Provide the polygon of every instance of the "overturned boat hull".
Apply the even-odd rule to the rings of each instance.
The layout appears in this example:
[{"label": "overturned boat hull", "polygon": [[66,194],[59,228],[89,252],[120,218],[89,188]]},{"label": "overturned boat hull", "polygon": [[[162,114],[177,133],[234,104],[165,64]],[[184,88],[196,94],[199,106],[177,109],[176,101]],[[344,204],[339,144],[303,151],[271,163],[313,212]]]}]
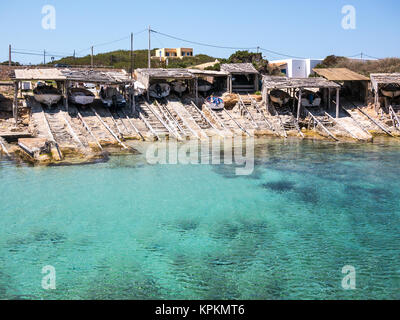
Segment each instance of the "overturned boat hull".
[{"label": "overturned boat hull", "polygon": [[173,90],[179,94],[183,94],[187,89],[188,88],[186,84],[180,82],[176,82],[172,84],[173,88]]},{"label": "overturned boat hull", "polygon": [[77,89],[75,88],[70,90],[69,95],[69,101],[75,104],[81,105],[84,106],[92,104],[94,102],[95,96],[92,92],[86,89],[80,89],[82,88]]},{"label": "overturned boat hull", "polygon": [[61,100],[62,96],[61,94],[42,94],[38,93],[40,94],[34,94],[34,97],[37,102],[41,103],[50,107],[51,106],[58,103]]},{"label": "overturned boat hull", "polygon": [[281,90],[275,90],[270,93],[270,98],[272,102],[277,104],[280,106],[282,106],[288,103],[290,99],[290,95],[287,93]]},{"label": "overturned boat hull", "polygon": [[170,95],[170,89],[171,89],[169,85],[165,83],[160,83],[162,84],[156,84],[152,85],[149,89],[149,95],[154,98],[160,99],[165,98]]}]

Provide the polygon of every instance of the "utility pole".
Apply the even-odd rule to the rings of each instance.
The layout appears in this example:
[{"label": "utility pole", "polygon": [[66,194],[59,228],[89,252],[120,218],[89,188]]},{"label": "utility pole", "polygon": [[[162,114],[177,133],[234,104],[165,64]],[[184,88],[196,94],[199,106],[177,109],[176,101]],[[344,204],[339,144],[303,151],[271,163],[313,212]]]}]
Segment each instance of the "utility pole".
[{"label": "utility pole", "polygon": [[151,66],[151,27],[150,25],[148,29],[149,34],[149,38],[148,41],[149,39],[148,50],[148,67],[150,70]]},{"label": "utility pole", "polygon": [[94,62],[93,59],[93,54],[94,48],[92,45],[91,50],[91,68],[93,69]]},{"label": "utility pole", "polygon": [[76,53],[74,49],[73,58],[75,62],[76,57]]},{"label": "utility pole", "polygon": [[258,45],[257,50],[257,55],[259,52],[260,47]]},{"label": "utility pole", "polygon": [[9,45],[9,67],[11,67],[12,63],[11,49],[11,45]]},{"label": "utility pole", "polygon": [[44,66],[46,63],[46,50],[44,50]]},{"label": "utility pole", "polygon": [[134,36],[132,32],[131,35],[131,80],[133,77],[133,72],[134,56]]},{"label": "utility pole", "polygon": [[361,60],[363,60],[363,53],[361,51]]}]

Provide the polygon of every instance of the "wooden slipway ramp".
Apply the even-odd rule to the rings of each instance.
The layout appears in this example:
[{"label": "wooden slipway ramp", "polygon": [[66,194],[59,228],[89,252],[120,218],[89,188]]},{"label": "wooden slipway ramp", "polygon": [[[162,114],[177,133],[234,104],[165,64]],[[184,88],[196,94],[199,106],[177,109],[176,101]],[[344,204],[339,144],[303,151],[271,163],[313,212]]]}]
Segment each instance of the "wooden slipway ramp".
[{"label": "wooden slipway ramp", "polygon": [[358,127],[362,128],[362,129],[370,134],[373,133],[382,134],[386,135],[393,136],[392,130],[396,130],[393,128],[391,128],[376,118],[369,114],[361,104],[357,104],[352,102],[346,102],[341,106],[351,118],[357,123]]},{"label": "wooden slipway ramp", "polygon": [[173,116],[177,119],[181,127],[184,128],[189,135],[191,139],[208,139],[209,136],[218,135],[219,131],[214,127],[197,106],[192,103],[187,105],[183,104],[180,100],[168,100],[166,106],[170,111]]},{"label": "wooden slipway ramp", "polygon": [[79,137],[79,132],[72,123],[71,119],[68,114],[62,107],[57,107],[50,109],[49,108],[43,109],[42,105],[35,101],[33,97],[29,97],[27,101],[28,105],[30,106],[32,111],[31,124],[31,129],[38,138],[46,139],[51,144],[51,152],[54,160],[59,161],[63,160],[66,154],[82,155],[91,153],[91,150],[88,144],[85,145]]}]

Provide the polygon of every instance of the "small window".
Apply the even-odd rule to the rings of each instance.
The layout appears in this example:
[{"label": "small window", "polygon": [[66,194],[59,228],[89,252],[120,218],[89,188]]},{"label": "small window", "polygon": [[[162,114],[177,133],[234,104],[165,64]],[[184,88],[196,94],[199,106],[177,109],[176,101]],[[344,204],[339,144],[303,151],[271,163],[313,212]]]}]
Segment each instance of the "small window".
[{"label": "small window", "polygon": [[287,69],[281,69],[281,72],[286,75],[287,73]]}]

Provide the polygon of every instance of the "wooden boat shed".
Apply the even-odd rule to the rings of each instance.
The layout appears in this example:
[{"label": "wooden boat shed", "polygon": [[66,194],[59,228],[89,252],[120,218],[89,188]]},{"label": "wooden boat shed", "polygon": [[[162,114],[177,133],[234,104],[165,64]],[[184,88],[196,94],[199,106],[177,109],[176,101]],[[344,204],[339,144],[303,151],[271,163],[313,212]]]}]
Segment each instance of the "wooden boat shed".
[{"label": "wooden boat shed", "polygon": [[370,75],[371,79],[372,87],[375,93],[375,111],[378,112],[378,111],[381,107],[380,98],[380,91],[383,85],[384,86],[390,84],[395,84],[400,85],[400,73],[381,73],[377,74],[372,74]]},{"label": "wooden boat shed", "polygon": [[233,64],[221,64],[221,70],[229,74],[228,79],[228,93],[237,92],[254,92],[259,91],[259,86],[260,74],[251,63],[237,63]]},{"label": "wooden boat shed", "polygon": [[369,78],[346,68],[314,68],[313,71],[318,75],[330,81],[334,81],[342,86],[342,95],[345,94],[347,98],[365,103],[367,103],[368,98],[369,86]]},{"label": "wooden boat shed", "polygon": [[158,82],[173,81],[179,80],[180,81],[187,81],[190,89],[197,98],[197,84],[196,77],[185,69],[161,69],[139,69],[135,70],[135,76],[136,80],[143,84],[146,88],[147,92],[147,98],[150,98],[149,94],[149,90],[150,86]]},{"label": "wooden boat shed", "polygon": [[291,78],[275,76],[263,76],[263,90],[262,94],[263,98],[268,110],[270,101],[270,92],[273,90],[285,90],[291,95],[293,99],[293,103],[295,103],[296,97],[296,89],[299,93],[297,113],[297,120],[299,120],[302,109],[301,111],[302,106],[301,103],[302,91],[306,89],[325,89],[325,105],[330,111],[331,107],[331,91],[336,89],[336,117],[339,118],[340,104],[340,85],[334,82],[327,80],[323,78]]},{"label": "wooden boat shed", "polygon": [[64,97],[64,104],[68,111],[68,92],[67,88],[69,88],[71,82],[80,82],[110,85],[121,85],[131,83],[132,81],[124,70],[107,71],[103,71],[84,69],[48,68],[50,69],[18,69],[14,70],[14,74],[12,75],[12,79],[14,82],[15,93],[14,94],[13,113],[15,121],[17,121],[18,113],[18,94],[20,86],[20,82],[25,81],[55,81],[57,85],[57,88],[61,90]]},{"label": "wooden boat shed", "polygon": [[229,73],[228,73],[224,71],[204,70],[194,69],[188,69],[189,72],[196,76],[197,79],[201,79],[206,80],[213,83],[217,91],[228,91],[228,81]]}]

